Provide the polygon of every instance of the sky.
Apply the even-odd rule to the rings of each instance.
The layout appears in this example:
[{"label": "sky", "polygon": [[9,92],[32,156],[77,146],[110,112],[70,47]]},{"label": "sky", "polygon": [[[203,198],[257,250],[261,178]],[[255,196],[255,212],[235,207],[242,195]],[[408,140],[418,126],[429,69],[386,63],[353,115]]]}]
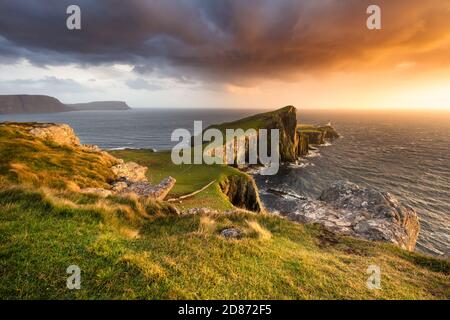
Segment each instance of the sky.
[{"label": "sky", "polygon": [[[132,107],[185,108],[273,108],[287,105],[315,109],[450,109],[450,0],[166,0],[0,0],[0,94],[44,94],[54,96],[66,104],[99,100],[125,100]],[[81,10],[81,30],[67,30],[67,6],[77,4]],[[369,30],[366,25],[368,7],[373,4],[381,8],[381,30]]]}]

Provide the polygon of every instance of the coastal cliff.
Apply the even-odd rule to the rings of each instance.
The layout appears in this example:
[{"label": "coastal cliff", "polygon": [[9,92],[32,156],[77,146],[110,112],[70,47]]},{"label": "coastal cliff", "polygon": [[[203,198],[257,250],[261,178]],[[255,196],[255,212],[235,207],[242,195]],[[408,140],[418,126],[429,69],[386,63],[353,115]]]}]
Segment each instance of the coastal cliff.
[{"label": "coastal cliff", "polygon": [[[280,160],[283,162],[296,162],[299,158],[308,154],[311,146],[324,144],[326,140],[331,140],[339,137],[337,131],[330,125],[321,126],[301,125],[297,123],[297,109],[293,106],[286,106],[286,107],[273,111],[258,114],[235,121],[226,123],[212,125],[205,129],[215,128],[225,132],[226,129],[240,129],[244,130],[253,129],[257,131],[261,129],[279,129],[279,148]],[[248,157],[248,142],[246,145],[246,157]],[[237,158],[237,154],[234,154],[235,158]],[[233,141],[226,143],[235,143]],[[268,137],[270,140],[270,133]]]},{"label": "coastal cliff", "polygon": [[[5,299],[42,298],[43,287],[47,298],[79,298],[78,293],[60,284],[68,264],[76,261],[93,280],[83,287],[83,297],[103,298],[186,299],[206,298],[215,299],[400,299],[448,299],[448,277],[450,266],[448,261],[410,252],[385,243],[344,236],[321,223],[294,223],[275,214],[249,212],[240,207],[258,211],[258,190],[249,176],[230,166],[214,165],[174,165],[170,160],[170,153],[147,150],[124,150],[105,152],[94,146],[82,145],[69,126],[55,124],[1,123],[0,128],[0,227],[2,231],[1,252],[2,284],[0,288],[0,297]],[[338,185],[322,195],[322,207],[308,211],[317,216],[325,210],[336,210],[346,215],[344,208],[355,210],[354,217],[360,221],[354,230],[373,235],[385,235],[384,224],[398,222],[413,229],[416,225],[411,215],[386,195],[380,198],[360,189]],[[383,290],[367,290],[367,266],[374,262],[383,272]],[[149,185],[170,188],[170,196],[181,200],[172,202],[165,199],[167,188],[156,197],[147,195]],[[366,217],[383,220],[379,230],[373,230],[372,220],[364,224]],[[333,221],[334,216],[322,215],[323,220]],[[205,278],[209,279],[213,285],[205,285]],[[344,220],[335,219],[340,227]],[[182,197],[194,193],[193,197]]]},{"label": "coastal cliff", "polygon": [[70,111],[70,108],[62,103],[57,99],[53,97],[42,95],[0,95],[0,114],[18,114],[41,113],[50,113]]},{"label": "coastal cliff", "polygon": [[131,109],[124,101],[98,101],[86,103],[72,104],[64,104],[54,97],[43,95],[0,95],[0,114],[29,114],[50,113],[54,113],[72,111],[99,110],[127,110]]},{"label": "coastal cliff", "polygon": [[[284,212],[280,213],[296,221],[320,224],[334,232],[367,239],[391,242],[407,250],[413,250],[418,236],[419,226],[417,215],[414,211],[399,204],[397,200],[390,195],[363,188],[347,183],[336,183],[330,188],[324,191],[319,201],[311,200],[298,200],[298,210],[294,213]],[[56,173],[43,175],[36,167],[36,173],[29,164],[9,161],[10,174],[15,174],[16,179],[24,179],[28,176],[33,176],[35,180],[56,178],[67,183],[77,183],[82,193],[95,193],[103,196],[134,194],[138,196],[163,200],[176,185],[177,180],[170,176],[164,177],[160,183],[149,183],[147,176],[148,167],[132,162],[126,162],[107,153],[94,146],[82,145],[71,127],[64,124],[38,123],[5,123],[0,126],[38,139],[35,143],[50,143],[60,146],[72,148],[74,155],[79,155],[82,159],[85,155],[99,157],[101,165],[96,167],[98,172],[103,176],[94,181],[83,178],[83,183],[78,182],[76,177],[60,179]],[[283,133],[280,144],[284,145],[285,155],[292,154],[298,155],[300,149],[308,149],[310,144],[321,144],[327,137],[336,137],[337,133],[329,126],[316,129],[303,127],[299,128],[292,115],[295,109],[289,108],[277,112],[274,120],[267,124],[280,129]],[[235,171],[221,176],[217,181],[220,191],[225,195],[232,206],[255,212],[263,212],[264,210],[255,181],[251,176],[230,168]],[[53,160],[44,160],[55,162],[61,155],[54,154]],[[85,167],[78,172],[86,172]],[[43,163],[39,167],[48,165]]]},{"label": "coastal cliff", "polygon": [[231,203],[235,206],[244,209],[255,212],[263,212],[263,206],[259,197],[259,193],[256,184],[251,176],[236,175],[225,177],[225,179],[220,183],[221,191],[229,198]]},{"label": "coastal cliff", "polygon": [[[122,196],[132,193],[140,197],[149,197],[163,201],[176,184],[177,180],[168,175],[161,177],[160,182],[153,179],[151,184],[148,180],[148,167],[131,161],[126,162],[95,146],[82,144],[72,128],[66,124],[40,123],[31,122],[27,123],[8,122],[0,124],[0,133],[4,133],[4,137],[16,135],[21,136],[28,145],[32,144],[34,149],[43,151],[35,156],[35,160],[31,163],[37,167],[10,159],[13,155],[3,156],[5,169],[13,181],[29,182],[54,185],[77,185],[82,193],[91,193],[103,196],[117,195]],[[252,177],[235,169],[224,167],[218,180],[217,184],[232,206],[256,212],[262,212],[263,208],[256,185]],[[77,161],[79,165],[75,174],[69,175],[67,171],[72,171],[71,167],[63,166],[68,161],[64,152],[58,148],[69,148],[71,152],[72,163]],[[32,152],[17,148],[16,156],[20,158],[31,157]],[[5,142],[4,147],[13,148],[14,141]],[[55,149],[49,150],[49,145],[54,145]],[[48,168],[48,170],[39,170],[38,167]],[[53,154],[52,159],[48,158],[47,154]],[[223,174],[225,170],[230,172]],[[29,177],[33,177],[30,182]]]}]

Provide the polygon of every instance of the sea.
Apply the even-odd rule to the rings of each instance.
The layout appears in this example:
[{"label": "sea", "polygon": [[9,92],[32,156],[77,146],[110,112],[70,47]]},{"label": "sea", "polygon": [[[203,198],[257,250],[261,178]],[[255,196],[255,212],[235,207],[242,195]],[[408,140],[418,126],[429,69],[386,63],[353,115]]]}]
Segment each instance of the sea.
[{"label": "sea", "polygon": [[[293,209],[282,199],[275,197],[265,190],[272,188],[301,196],[318,197],[323,189],[336,180],[346,180],[392,193],[404,203],[414,208],[419,216],[421,229],[415,250],[437,256],[450,256],[450,111],[392,111],[306,110],[298,109],[298,119],[300,123],[317,124],[325,124],[330,121],[342,137],[320,147],[296,165],[288,164],[282,165],[277,175],[273,176],[256,175],[255,179],[261,191],[262,201],[269,210],[278,210],[286,205],[285,211]],[[97,145],[105,149],[144,148],[159,150],[171,149],[177,142],[171,141],[171,132],[179,127],[193,131],[193,121],[202,120],[204,128],[211,124],[235,120],[262,111],[253,109],[212,109],[135,109],[123,111],[86,111],[44,114],[12,115],[0,115],[0,121],[29,121],[66,123],[73,127],[82,143]]]}]

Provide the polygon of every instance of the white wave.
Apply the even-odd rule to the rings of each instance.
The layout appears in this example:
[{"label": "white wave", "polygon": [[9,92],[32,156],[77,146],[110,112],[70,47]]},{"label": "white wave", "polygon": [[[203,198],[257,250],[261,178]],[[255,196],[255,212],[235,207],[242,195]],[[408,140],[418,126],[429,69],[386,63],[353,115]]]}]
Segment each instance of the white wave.
[{"label": "white wave", "polygon": [[305,168],[311,166],[316,166],[313,163],[304,161],[302,162],[296,163],[292,163],[288,165],[291,168],[297,169],[298,168]]},{"label": "white wave", "polygon": [[319,157],[321,156],[319,151],[317,150],[318,151],[312,150],[310,150],[306,156],[306,158],[312,158]]}]

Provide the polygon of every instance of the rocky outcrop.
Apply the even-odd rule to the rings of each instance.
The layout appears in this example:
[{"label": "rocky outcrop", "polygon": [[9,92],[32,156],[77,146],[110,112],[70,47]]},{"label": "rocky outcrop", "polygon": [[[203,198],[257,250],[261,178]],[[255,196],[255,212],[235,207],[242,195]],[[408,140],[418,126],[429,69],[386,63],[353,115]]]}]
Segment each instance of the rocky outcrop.
[{"label": "rocky outcrop", "polygon": [[297,221],[311,223],[319,223],[329,230],[340,234],[364,238],[364,239],[390,242],[410,251],[414,250],[420,227],[416,212],[411,208],[405,205],[401,205],[395,197],[387,193],[368,188],[364,188],[352,183],[344,181],[338,181],[322,192],[319,200],[298,200],[298,206],[295,212],[286,214],[288,218]]},{"label": "rocky outcrop", "polygon": [[309,130],[305,131],[299,130],[298,132],[299,136],[308,140],[308,145],[321,145],[325,143],[324,132],[323,132],[319,130]]},{"label": "rocky outcrop", "polygon": [[148,168],[140,165],[134,162],[124,162],[122,159],[119,164],[112,167],[112,170],[115,175],[115,179],[112,185],[112,189],[116,194],[123,195],[133,193],[141,197],[146,197],[163,200],[174,186],[176,182],[176,180],[170,176],[166,178],[157,185],[153,185],[148,182],[147,175]]},{"label": "rocky outcrop", "polygon": [[308,145],[320,145],[324,144],[328,140],[333,140],[339,138],[340,135],[338,133],[330,124],[323,126],[301,125],[297,125],[297,133],[301,139],[299,140],[304,139],[308,141]]},{"label": "rocky outcrop", "polygon": [[134,162],[123,162],[123,160],[117,165],[116,165],[111,168],[113,172],[118,180],[122,179],[131,182],[140,182],[138,181],[144,182],[148,180],[146,175],[148,168],[140,165]]},{"label": "rocky outcrop", "polygon": [[38,138],[52,142],[60,145],[73,146],[80,146],[80,141],[71,127],[65,124],[39,123],[30,123],[26,128],[30,134]]},{"label": "rocky outcrop", "polygon": [[118,194],[126,194],[133,193],[139,196],[143,197],[147,197],[160,200],[164,200],[164,199],[175,185],[176,179],[169,176],[162,181],[158,185],[153,185],[146,181],[120,181],[113,184],[113,190]]},{"label": "rocky outcrop", "polygon": [[331,124],[330,124],[323,126],[319,126],[318,129],[324,133],[324,139],[330,139],[330,140],[339,138],[340,136],[339,134]]},{"label": "rocky outcrop", "polygon": [[102,150],[97,145],[82,144],[72,128],[66,124],[44,123],[28,122],[30,123],[6,122],[4,124],[17,127],[40,139],[62,146],[67,146],[75,148],[81,151],[92,153],[101,153],[102,156],[108,158],[114,163],[123,163],[123,161],[114,157],[108,153]]},{"label": "rocky outcrop", "polygon": [[310,149],[309,144],[309,139],[307,135],[299,134],[298,137],[298,143],[296,148],[296,152],[297,156],[302,157],[306,156],[308,153]]},{"label": "rocky outcrop", "polygon": [[227,229],[223,229],[220,233],[221,236],[228,239],[241,239],[243,235],[243,233],[240,229],[234,228],[225,228]]},{"label": "rocky outcrop", "polygon": [[69,108],[67,107],[57,99],[53,97],[42,95],[0,95],[0,114],[23,114],[46,113],[62,112],[69,111]]},{"label": "rocky outcrop", "polygon": [[[50,142],[57,145],[70,147],[75,155],[82,157],[88,153],[96,155],[98,157],[90,157],[91,161],[99,161],[98,165],[102,168],[102,183],[100,188],[97,187],[96,181],[92,181],[88,184],[83,184],[82,193],[95,194],[104,197],[112,195],[122,195],[132,193],[142,197],[146,197],[163,200],[174,186],[176,182],[174,178],[168,177],[158,184],[154,185],[150,184],[147,179],[147,175],[148,168],[140,165],[134,162],[125,162],[121,159],[118,159],[94,145],[82,145],[72,128],[65,124],[41,123],[29,122],[31,123],[6,122],[0,124],[0,126],[7,126],[23,134],[29,134],[28,139],[33,140],[34,136],[41,143],[46,143]],[[91,176],[95,176],[93,172]]]},{"label": "rocky outcrop", "polygon": [[258,190],[253,178],[243,175],[233,175],[228,177],[220,183],[221,190],[229,199],[234,206],[255,212],[263,212],[263,206],[259,196]]}]

